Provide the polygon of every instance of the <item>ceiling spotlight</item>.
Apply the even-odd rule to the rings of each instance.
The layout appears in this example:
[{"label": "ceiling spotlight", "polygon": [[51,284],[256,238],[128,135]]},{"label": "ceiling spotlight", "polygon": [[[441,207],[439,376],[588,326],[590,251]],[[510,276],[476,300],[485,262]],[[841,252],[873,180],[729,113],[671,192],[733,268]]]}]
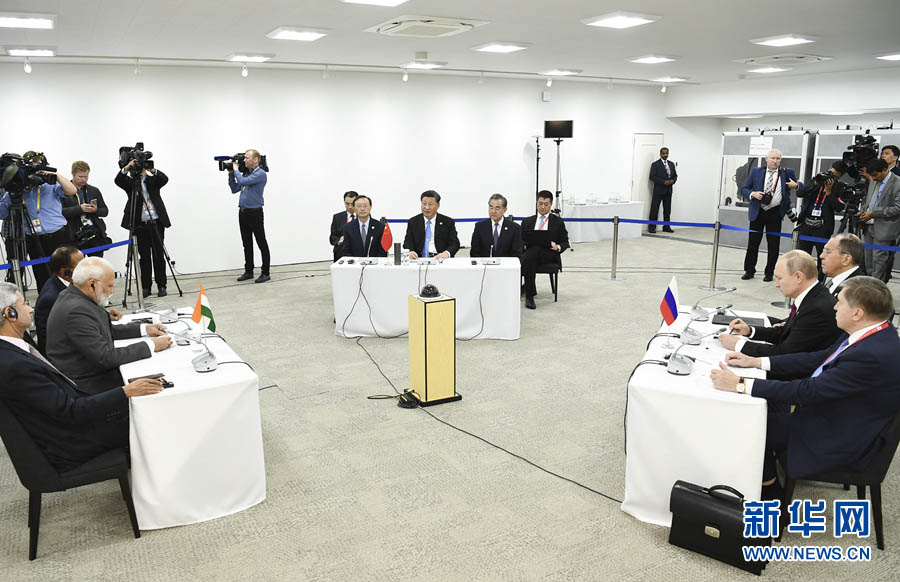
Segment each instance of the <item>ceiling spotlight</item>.
[{"label": "ceiling spotlight", "polygon": [[328,77],[328,66],[327,63],[324,67],[322,74],[322,79],[327,79]]},{"label": "ceiling spotlight", "polygon": [[403,72],[402,79],[403,82],[407,82],[409,77],[408,73],[405,69]]},{"label": "ceiling spotlight", "polygon": [[24,72],[29,75],[32,71],[32,66],[28,58],[26,58],[24,62]]},{"label": "ceiling spotlight", "polygon": [[657,64],[661,63],[672,62],[678,58],[676,57],[661,55],[645,55],[647,56],[636,57],[628,59],[628,62],[642,64]]},{"label": "ceiling spotlight", "polygon": [[664,94],[667,90],[667,86],[665,84],[660,88],[660,92]]},{"label": "ceiling spotlight", "polygon": [[549,89],[552,85],[552,83],[553,81],[551,77],[548,77],[546,83],[546,85]]},{"label": "ceiling spotlight", "polygon": [[499,53],[503,54],[515,52],[527,49],[531,45],[523,43],[501,42],[496,41],[472,47],[472,50],[482,52]]},{"label": "ceiling spotlight", "polygon": [[248,77],[249,71],[248,73],[248,68],[246,64],[245,63],[242,67],[241,74],[244,78]]},{"label": "ceiling spotlight", "polygon": [[815,42],[813,38],[809,37],[792,34],[788,34],[771,37],[767,37],[749,40],[751,43],[765,46],[782,47],[804,44]]},{"label": "ceiling spotlight", "polygon": [[650,23],[660,20],[661,17],[653,15],[619,11],[609,13],[595,17],[581,20],[582,23],[591,26],[619,29],[623,29]]},{"label": "ceiling spotlight", "polygon": [[280,26],[266,34],[266,37],[277,40],[289,40],[311,42],[327,36],[330,31],[326,29],[320,29],[296,27]]}]

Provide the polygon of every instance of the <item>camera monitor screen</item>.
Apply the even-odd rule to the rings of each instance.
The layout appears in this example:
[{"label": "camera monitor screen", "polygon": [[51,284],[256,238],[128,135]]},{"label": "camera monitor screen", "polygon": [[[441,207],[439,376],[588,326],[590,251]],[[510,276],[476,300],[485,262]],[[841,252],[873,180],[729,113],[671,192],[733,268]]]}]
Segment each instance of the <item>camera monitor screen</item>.
[{"label": "camera monitor screen", "polygon": [[564,138],[573,138],[573,120],[567,120],[565,121],[545,121],[544,133],[544,137],[549,139]]}]

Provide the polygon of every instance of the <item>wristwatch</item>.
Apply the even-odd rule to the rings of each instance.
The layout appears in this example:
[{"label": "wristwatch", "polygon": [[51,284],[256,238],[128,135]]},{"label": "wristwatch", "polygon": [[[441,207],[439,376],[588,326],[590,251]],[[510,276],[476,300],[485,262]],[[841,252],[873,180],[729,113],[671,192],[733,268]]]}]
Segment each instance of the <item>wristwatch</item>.
[{"label": "wristwatch", "polygon": [[745,378],[741,377],[740,376],[738,383],[736,387],[736,392],[740,394],[744,394],[746,393],[746,389]]}]

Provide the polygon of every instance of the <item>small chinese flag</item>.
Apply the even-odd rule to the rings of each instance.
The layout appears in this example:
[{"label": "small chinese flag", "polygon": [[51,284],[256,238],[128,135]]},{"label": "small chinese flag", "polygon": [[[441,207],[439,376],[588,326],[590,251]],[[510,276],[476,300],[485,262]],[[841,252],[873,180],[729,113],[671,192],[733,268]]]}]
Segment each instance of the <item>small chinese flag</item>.
[{"label": "small chinese flag", "polygon": [[382,217],[382,221],[384,224],[384,229],[381,241],[381,246],[386,252],[390,251],[393,244],[393,239],[391,231],[388,223],[386,218]]}]

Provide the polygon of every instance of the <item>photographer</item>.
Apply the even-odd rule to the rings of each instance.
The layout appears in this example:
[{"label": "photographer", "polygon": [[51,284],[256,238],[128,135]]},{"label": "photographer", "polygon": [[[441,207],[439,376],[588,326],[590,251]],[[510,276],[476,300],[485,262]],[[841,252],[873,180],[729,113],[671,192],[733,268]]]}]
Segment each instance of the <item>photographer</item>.
[{"label": "photographer", "polygon": [[[23,225],[28,256],[33,260],[49,256],[57,247],[68,243],[69,237],[66,220],[62,213],[62,200],[67,196],[76,194],[76,188],[67,178],[56,172],[41,170],[35,173],[43,179],[44,183],[33,186],[22,194],[24,208]],[[38,291],[42,289],[45,282],[51,276],[46,263],[32,266]],[[8,191],[0,200],[0,218],[5,220],[10,216],[11,195]],[[25,162],[46,164],[46,158],[40,153],[29,151],[24,156]]]},{"label": "photographer", "polygon": [[[142,291],[145,298],[151,294],[154,278],[157,285],[158,297],[165,297],[167,293],[166,261],[163,246],[165,228],[172,226],[159,190],[168,183],[168,177],[159,169],[142,167],[138,175],[135,160],[131,159],[115,177],[115,183],[127,193],[127,201],[121,226],[126,229],[133,230],[136,235],[140,262]],[[137,178],[139,181],[140,196],[134,196]]]},{"label": "photographer", "polygon": [[239,224],[244,252],[244,273],[236,279],[242,281],[252,279],[254,269],[253,238],[255,237],[262,256],[261,274],[254,283],[263,283],[270,280],[270,255],[265,233],[263,208],[264,202],[264,191],[267,181],[267,173],[260,165],[260,153],[254,149],[249,149],[244,153],[243,164],[246,168],[246,173],[241,173],[239,162],[234,161],[228,172],[228,183],[232,193],[240,192],[239,203]]},{"label": "photographer", "polygon": [[865,205],[866,211],[859,214],[859,221],[864,233],[866,271],[874,277],[884,282],[890,278],[890,251],[867,248],[872,244],[892,247],[900,234],[900,177],[890,172],[884,159],[873,159],[866,164],[865,173],[870,181]]},{"label": "photographer", "polygon": [[[108,216],[109,211],[99,189],[87,183],[91,167],[85,161],[77,161],[72,163],[72,182],[76,188],[76,196],[63,199],[62,210],[63,216],[67,218],[70,235],[70,239],[78,249],[85,249],[107,244],[112,241],[106,237],[106,226],[102,218]],[[97,251],[87,256],[103,256],[103,251]]]},{"label": "photographer", "polygon": [[[834,232],[835,224],[834,213],[843,211],[845,204],[840,195],[845,185],[837,181],[847,170],[846,163],[839,160],[834,162],[828,172],[823,172],[815,176],[813,180],[797,190],[797,197],[805,200],[798,216],[798,231],[801,236],[829,239]],[[817,257],[821,255],[826,243],[799,239],[797,248]],[[821,258],[817,258],[817,264],[820,280],[823,279],[821,265]],[[811,251],[816,248],[815,254]]]}]

